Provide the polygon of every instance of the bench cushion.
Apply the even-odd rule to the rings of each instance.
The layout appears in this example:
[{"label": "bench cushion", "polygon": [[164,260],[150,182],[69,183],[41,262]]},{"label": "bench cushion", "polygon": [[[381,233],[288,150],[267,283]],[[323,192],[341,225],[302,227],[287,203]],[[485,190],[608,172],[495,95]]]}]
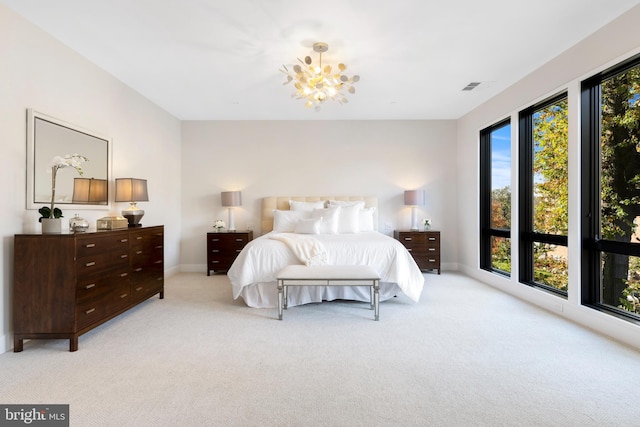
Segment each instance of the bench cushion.
[{"label": "bench cushion", "polygon": [[317,279],[334,280],[380,280],[380,275],[374,269],[369,266],[363,265],[325,265],[317,266],[289,265],[279,272],[277,278],[279,280],[313,280]]}]

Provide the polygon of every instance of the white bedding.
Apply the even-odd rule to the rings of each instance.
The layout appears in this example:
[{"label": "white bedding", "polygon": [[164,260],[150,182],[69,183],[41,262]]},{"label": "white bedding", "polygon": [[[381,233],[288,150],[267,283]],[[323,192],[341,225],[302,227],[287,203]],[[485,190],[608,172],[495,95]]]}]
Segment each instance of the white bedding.
[{"label": "white bedding", "polygon": [[[326,263],[330,265],[370,265],[381,275],[380,300],[388,299],[402,293],[414,301],[418,301],[423,288],[424,276],[407,250],[401,243],[389,236],[375,231],[349,234],[319,234],[314,236],[326,249]],[[278,272],[287,265],[302,264],[300,260],[284,242],[268,237],[275,232],[270,232],[249,242],[237,257],[227,274],[232,286],[234,299],[241,297],[249,307],[272,308],[277,307],[277,295],[276,280]],[[289,306],[340,299],[363,301],[369,302],[370,296],[370,288],[353,286],[325,286],[298,286],[289,288],[288,299]]]}]

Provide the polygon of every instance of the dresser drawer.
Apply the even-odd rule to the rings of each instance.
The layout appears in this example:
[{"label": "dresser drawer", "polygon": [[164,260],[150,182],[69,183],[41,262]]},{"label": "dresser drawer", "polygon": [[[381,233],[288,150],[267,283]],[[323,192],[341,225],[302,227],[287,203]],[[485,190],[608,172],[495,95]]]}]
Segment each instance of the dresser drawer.
[{"label": "dresser drawer", "polygon": [[238,249],[240,250],[248,243],[249,239],[246,234],[235,234],[231,233],[227,234],[221,234],[213,233],[209,235],[208,244],[209,248],[218,250],[223,251]]},{"label": "dresser drawer", "polygon": [[118,269],[124,266],[129,266],[129,253],[128,249],[115,252],[97,253],[79,258],[76,263],[76,271],[78,279],[82,280],[88,277],[101,273],[105,273],[113,269]]},{"label": "dresser drawer", "polygon": [[82,301],[78,301],[76,308],[77,327],[80,329],[114,313],[115,312],[129,305],[131,301],[130,288],[128,282],[115,282],[104,286],[96,287],[96,290],[92,292],[87,292]]},{"label": "dresser drawer", "polygon": [[126,232],[101,235],[98,233],[92,233],[88,235],[77,238],[76,257],[82,258],[99,254],[103,254],[107,252],[128,252],[129,246],[129,236]]}]

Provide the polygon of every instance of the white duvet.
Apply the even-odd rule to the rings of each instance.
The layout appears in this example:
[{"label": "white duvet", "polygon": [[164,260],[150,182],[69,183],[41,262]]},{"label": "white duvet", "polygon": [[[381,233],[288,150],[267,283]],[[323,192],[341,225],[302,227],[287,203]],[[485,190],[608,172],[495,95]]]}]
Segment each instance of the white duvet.
[{"label": "white duvet", "polygon": [[[322,234],[312,235],[326,248],[326,263],[330,265],[369,265],[379,273],[381,278],[380,300],[390,299],[401,292],[414,301],[418,301],[424,285],[424,276],[407,250],[401,243],[391,237],[378,232],[364,232],[351,234]],[[276,280],[278,272],[288,265],[302,264],[299,258],[283,241],[269,238],[275,232],[271,232],[257,238],[248,243],[238,256],[226,275],[232,284],[234,300],[241,296],[248,306],[262,308],[277,307],[277,289]],[[369,301],[371,288],[355,286],[295,286],[288,289],[288,305],[292,306],[338,299]]]}]

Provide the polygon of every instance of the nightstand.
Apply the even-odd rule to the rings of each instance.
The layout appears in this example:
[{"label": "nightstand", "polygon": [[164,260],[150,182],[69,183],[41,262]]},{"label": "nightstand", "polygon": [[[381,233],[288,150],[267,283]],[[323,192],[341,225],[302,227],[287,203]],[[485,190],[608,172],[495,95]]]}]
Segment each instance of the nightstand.
[{"label": "nightstand", "polygon": [[253,231],[247,231],[223,232],[207,232],[207,275],[209,276],[211,271],[218,272],[224,272],[228,271],[237,256],[248,242],[253,239]]},{"label": "nightstand", "polygon": [[441,271],[440,252],[440,231],[401,231],[395,230],[394,237],[402,243],[411,254],[419,268],[422,270],[437,270],[439,275]]}]

